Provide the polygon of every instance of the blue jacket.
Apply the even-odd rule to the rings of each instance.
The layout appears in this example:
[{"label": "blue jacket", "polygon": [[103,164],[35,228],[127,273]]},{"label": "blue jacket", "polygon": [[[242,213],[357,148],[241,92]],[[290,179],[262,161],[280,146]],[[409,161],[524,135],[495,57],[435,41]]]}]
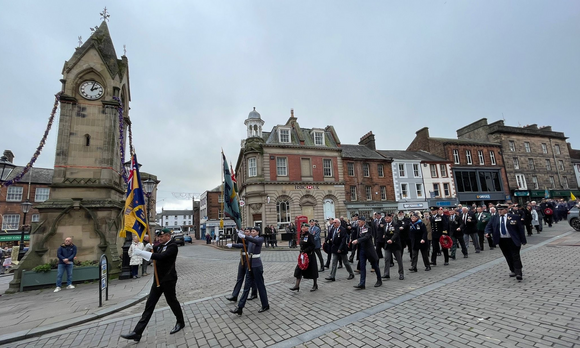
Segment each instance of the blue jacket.
[{"label": "blue jacket", "polygon": [[59,261],[59,264],[65,264],[63,260],[67,258],[72,265],[72,263],[77,253],[77,247],[73,244],[66,246],[66,244],[62,244],[59,248],[57,252],[57,256]]},{"label": "blue jacket", "polygon": [[[245,240],[246,240],[247,249],[248,257],[250,257],[253,255],[260,255],[261,253],[262,246],[264,242],[264,237],[256,237],[246,236]],[[262,267],[263,265],[260,257],[256,258],[251,258],[251,267]],[[239,248],[243,248],[243,243],[237,243],[232,245],[232,247]]]},{"label": "blue jacket", "polygon": [[[523,223],[519,214],[506,214],[507,223],[506,224],[506,229],[515,245],[519,247],[519,246],[527,244],[524,227]],[[501,231],[500,230],[500,224],[501,218],[499,214],[494,215],[487,225],[484,233],[491,235],[493,239],[494,245],[498,245],[500,240]]]},{"label": "blue jacket", "polygon": [[315,249],[320,249],[321,247],[321,230],[318,226],[314,225],[315,226],[310,227],[309,232],[313,235],[314,239]]}]

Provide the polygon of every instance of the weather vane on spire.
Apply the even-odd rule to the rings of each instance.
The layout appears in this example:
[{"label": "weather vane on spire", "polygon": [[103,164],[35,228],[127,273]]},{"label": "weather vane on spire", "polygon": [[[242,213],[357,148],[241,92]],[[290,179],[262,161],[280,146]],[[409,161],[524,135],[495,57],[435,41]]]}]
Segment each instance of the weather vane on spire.
[{"label": "weather vane on spire", "polygon": [[109,20],[110,14],[108,12],[106,6],[103,11],[103,12],[100,13],[101,19],[102,20],[110,21]]},{"label": "weather vane on spire", "polygon": [[82,38],[82,36],[78,36],[78,47],[81,47],[83,43]]},{"label": "weather vane on spire", "polygon": [[126,56],[126,45],[124,44],[123,46],[124,56]]}]

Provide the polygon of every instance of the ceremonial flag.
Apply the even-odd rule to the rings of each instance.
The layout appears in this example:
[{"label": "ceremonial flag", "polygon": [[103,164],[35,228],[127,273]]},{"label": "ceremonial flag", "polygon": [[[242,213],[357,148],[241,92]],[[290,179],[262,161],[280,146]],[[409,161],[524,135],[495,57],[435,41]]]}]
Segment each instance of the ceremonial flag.
[{"label": "ceremonial flag", "polygon": [[571,200],[574,200],[575,202],[576,198],[572,192],[571,193]]},{"label": "ceremonial flag", "polygon": [[550,194],[548,190],[549,189],[545,189],[545,197],[543,198],[550,198]]},{"label": "ceremonial flag", "polygon": [[241,216],[240,212],[239,199],[236,188],[232,179],[232,175],[230,172],[225,156],[222,151],[223,168],[224,172],[223,196],[224,206],[224,214],[234,220],[238,229],[242,229],[241,222]]},{"label": "ceremonial flag", "polygon": [[138,236],[141,243],[148,229],[147,220],[145,209],[145,200],[141,183],[136,154],[134,154],[131,161],[131,171],[129,175],[127,185],[128,183],[124,214],[124,225],[121,230],[119,236],[125,239],[126,235],[126,230]]}]

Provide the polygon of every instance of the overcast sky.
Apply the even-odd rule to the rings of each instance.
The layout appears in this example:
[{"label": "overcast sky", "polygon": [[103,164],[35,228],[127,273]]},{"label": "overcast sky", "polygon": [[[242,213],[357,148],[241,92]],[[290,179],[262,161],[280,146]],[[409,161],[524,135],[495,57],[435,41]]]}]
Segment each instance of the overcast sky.
[{"label": "overcast sky", "polygon": [[[191,208],[191,201],[174,199],[172,192],[200,193],[220,185],[220,149],[235,166],[241,139],[247,135],[243,122],[254,106],[265,121],[264,131],[287,121],[292,107],[302,128],[334,126],[343,144],[357,144],[360,137],[372,129],[379,149],[405,149],[421,127],[428,126],[432,137],[456,137],[455,130],[482,117],[491,123],[505,117],[506,125],[551,125],[553,130],[565,132],[574,148],[580,148],[580,1],[508,1],[504,0],[372,1],[74,1],[3,1],[0,16],[0,100],[2,104],[0,148],[14,151],[16,165],[25,165],[35,151],[45,129],[64,64],[73,55],[79,37],[88,40],[91,28],[101,23],[99,14],[106,5],[111,15],[108,26],[119,58],[126,44],[130,68],[132,102],[130,114],[133,124],[134,145],[143,170],[157,175],[160,181],[157,210]],[[54,167],[57,122],[35,167]]]}]

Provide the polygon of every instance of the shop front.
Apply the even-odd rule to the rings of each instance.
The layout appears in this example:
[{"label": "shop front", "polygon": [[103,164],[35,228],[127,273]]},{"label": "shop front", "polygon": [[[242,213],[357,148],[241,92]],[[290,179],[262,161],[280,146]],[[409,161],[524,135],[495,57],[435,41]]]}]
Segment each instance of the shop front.
[{"label": "shop front", "polygon": [[428,207],[435,207],[440,208],[438,207],[447,208],[452,208],[456,207],[459,203],[458,199],[456,198],[440,198],[438,199],[434,198],[432,199],[428,199],[427,202]]},{"label": "shop front", "polygon": [[513,202],[516,203],[523,204],[526,202],[531,200],[530,197],[530,191],[516,190],[514,191],[512,191],[513,198]]},{"label": "shop front", "polygon": [[[21,239],[21,234],[22,233],[19,232],[15,233],[4,233],[0,234],[0,247],[5,248],[3,247],[7,247],[11,248],[14,245],[20,244],[19,243]],[[25,245],[25,246],[29,243],[30,237],[28,233],[25,233],[24,237]]]},{"label": "shop front", "polygon": [[429,206],[427,202],[425,201],[423,202],[410,202],[398,203],[398,205],[397,209],[400,211],[415,211],[419,210],[420,211],[429,210]]},{"label": "shop front", "polygon": [[579,193],[580,195],[580,191],[576,190],[551,190],[550,193],[550,198],[557,199],[563,199],[567,201],[571,199],[572,195],[577,198],[580,198]]},{"label": "shop front", "polygon": [[466,205],[470,205],[474,203],[480,205],[491,203],[502,203],[506,201],[506,197],[503,192],[486,193],[483,192],[479,193],[458,193],[458,198],[461,204]]},{"label": "shop front", "polygon": [[397,212],[398,206],[396,202],[384,202],[380,201],[372,202],[365,202],[367,203],[359,202],[345,202],[347,214],[345,218],[351,219],[354,214],[368,218],[372,217],[374,212],[378,212],[386,214],[392,214]]}]

